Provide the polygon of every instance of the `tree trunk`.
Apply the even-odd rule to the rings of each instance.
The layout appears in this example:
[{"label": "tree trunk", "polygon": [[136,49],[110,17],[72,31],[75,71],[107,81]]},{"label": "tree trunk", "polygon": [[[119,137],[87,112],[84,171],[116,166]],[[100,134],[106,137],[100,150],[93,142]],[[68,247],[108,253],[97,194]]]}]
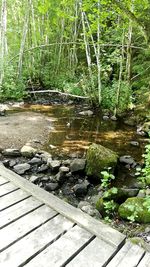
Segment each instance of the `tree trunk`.
[{"label": "tree trunk", "polygon": [[8,52],[7,45],[7,39],[6,35],[7,27],[7,4],[6,0],[2,0],[1,11],[1,22],[0,39],[0,87],[1,87],[4,75],[4,66],[5,56],[6,56]]}]

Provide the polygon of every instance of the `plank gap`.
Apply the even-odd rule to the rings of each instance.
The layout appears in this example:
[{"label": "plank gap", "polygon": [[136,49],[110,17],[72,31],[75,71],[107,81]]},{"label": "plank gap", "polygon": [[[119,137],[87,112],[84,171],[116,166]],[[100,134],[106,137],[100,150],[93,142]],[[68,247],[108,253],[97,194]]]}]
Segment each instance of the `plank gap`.
[{"label": "plank gap", "polygon": [[72,256],[68,258],[65,262],[66,263],[64,263],[59,267],[64,267],[74,259],[83,249],[93,241],[96,237],[97,236],[92,236],[89,240],[82,245],[76,252],[72,254]]},{"label": "plank gap", "polygon": [[37,226],[33,228],[29,231],[23,235],[21,236],[17,239],[12,242],[8,245],[1,249],[0,250],[0,254],[2,252],[11,246],[16,243],[20,240],[28,235],[34,231],[39,228],[43,225],[47,223],[47,222],[51,220],[57,216],[58,216],[58,213],[54,215],[50,218],[41,223]]},{"label": "plank gap", "polygon": [[1,186],[5,185],[6,184],[10,183],[10,181],[7,181],[1,184],[0,185]]},{"label": "plank gap", "polygon": [[29,198],[30,197],[32,196],[30,195],[28,196],[23,198],[23,199],[16,201],[16,202],[9,205],[4,208],[0,209],[0,212],[7,209],[8,208],[15,205],[20,202],[24,200]]},{"label": "plank gap", "polygon": [[0,230],[4,228],[12,223],[25,216],[39,208],[45,205],[43,204],[45,203],[41,204],[38,206],[23,214],[14,219],[6,224],[0,227]]},{"label": "plank gap", "polygon": [[14,189],[6,193],[5,193],[2,195],[0,197],[1,198],[7,195],[20,189],[21,188],[18,188]]},{"label": "plank gap", "polygon": [[[64,230],[64,231],[48,243],[42,248],[34,254],[24,262],[19,265],[18,267],[23,267],[24,266],[28,263],[39,254],[54,243],[56,241],[62,237],[62,236],[68,232],[68,230]],[[73,224],[73,225],[69,230],[74,227],[75,227],[76,224]]]}]

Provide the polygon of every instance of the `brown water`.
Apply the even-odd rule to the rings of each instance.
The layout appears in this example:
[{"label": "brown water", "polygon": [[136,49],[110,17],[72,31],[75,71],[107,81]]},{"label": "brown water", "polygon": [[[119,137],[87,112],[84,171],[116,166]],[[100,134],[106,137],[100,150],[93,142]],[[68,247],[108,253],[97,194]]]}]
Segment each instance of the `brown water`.
[{"label": "brown water", "polygon": [[[115,151],[120,155],[130,155],[138,161],[140,161],[142,153],[143,153],[144,141],[136,132],[136,128],[127,126],[120,120],[116,121],[112,121],[110,120],[106,121],[102,120],[101,114],[96,114],[91,117],[79,115],[79,111],[83,110],[84,107],[66,106],[57,105],[55,106],[47,106],[34,105],[30,106],[27,106],[28,109],[43,113],[50,118],[49,133],[49,137],[44,147],[44,149],[48,151],[54,155],[62,156],[63,157],[67,155],[83,156],[91,143],[95,143],[103,145]],[[140,145],[139,147],[134,147],[129,143],[132,141],[139,141]]]}]

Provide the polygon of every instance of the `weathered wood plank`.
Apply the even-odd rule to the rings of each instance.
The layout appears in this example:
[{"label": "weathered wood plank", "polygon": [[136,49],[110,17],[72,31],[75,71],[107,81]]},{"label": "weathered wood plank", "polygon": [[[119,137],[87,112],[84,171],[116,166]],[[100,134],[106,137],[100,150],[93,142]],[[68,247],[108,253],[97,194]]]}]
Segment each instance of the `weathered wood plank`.
[{"label": "weathered wood plank", "polygon": [[44,206],[43,206],[28,214],[2,229],[0,231],[0,251],[11,244],[12,243],[25,235],[39,226],[43,223],[57,214],[56,211],[53,210],[48,207]]},{"label": "weathered wood plank", "polygon": [[3,184],[8,182],[9,181],[0,176],[0,186],[3,185]]},{"label": "weathered wood plank", "polygon": [[3,176],[6,177],[16,185],[34,196],[45,203],[45,204],[54,209],[59,213],[68,218],[72,220],[89,231],[93,234],[106,241],[116,247],[120,246],[124,241],[125,240],[125,236],[116,230],[93,218],[86,214],[80,210],[61,200],[55,196],[47,192],[35,185],[30,183],[26,180],[18,175],[7,169],[2,165],[0,167],[0,171]]},{"label": "weathered wood plank", "polygon": [[[67,267],[77,267],[75,266],[81,267],[85,266],[88,267],[92,267],[90,266],[96,267],[100,267],[105,266],[105,265],[111,257],[115,254],[116,250],[117,249],[102,240],[98,239],[100,238],[96,238],[87,246],[71,261],[67,265]],[[115,266],[116,265],[112,266],[115,267]]]},{"label": "weathered wood plank", "polygon": [[[53,241],[59,237],[59,235],[63,234],[66,230],[70,229],[73,225],[73,223],[60,215],[57,216],[40,227],[14,244],[10,247],[3,251],[0,255],[0,266],[5,267],[15,267],[19,266],[27,261],[40,251]],[[45,267],[49,266],[53,267],[49,263],[48,261]],[[62,249],[65,250],[65,247]]]},{"label": "weathered wood plank", "polygon": [[0,197],[4,196],[4,195],[9,193],[15,190],[17,190],[17,188],[14,184],[10,183],[5,183],[7,184],[1,185],[0,190]]},{"label": "weathered wood plank", "polygon": [[39,207],[42,203],[33,197],[30,197],[26,199],[6,209],[2,211],[1,210],[0,217],[0,228],[4,227],[5,226],[13,221],[29,212],[35,208]]},{"label": "weathered wood plank", "polygon": [[[91,239],[92,235],[90,233],[78,226],[75,226],[59,239],[34,258],[25,266],[30,267],[40,267],[47,266],[47,262],[49,266],[57,267],[55,266],[61,266],[73,255],[84,245]],[[83,266],[87,266],[86,263],[86,259]]]},{"label": "weathered wood plank", "polygon": [[28,197],[29,197],[30,194],[26,192],[25,192],[22,190],[18,190],[16,191],[15,191],[9,194],[4,196],[1,198],[0,199],[0,211],[4,210],[3,209],[7,208],[12,205]]},{"label": "weathered wood plank", "polygon": [[144,249],[137,245],[133,245],[132,243],[128,242],[127,242],[115,256],[110,262],[107,266],[108,267],[133,267],[137,266],[137,265],[142,257],[144,253]]},{"label": "weathered wood plank", "polygon": [[139,264],[138,267],[150,267],[150,253],[146,253],[145,255]]}]

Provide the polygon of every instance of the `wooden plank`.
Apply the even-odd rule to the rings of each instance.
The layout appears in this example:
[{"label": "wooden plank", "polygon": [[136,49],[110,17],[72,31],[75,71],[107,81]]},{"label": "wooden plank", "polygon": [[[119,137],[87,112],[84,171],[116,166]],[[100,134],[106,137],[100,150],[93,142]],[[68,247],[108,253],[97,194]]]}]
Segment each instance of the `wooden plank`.
[{"label": "wooden plank", "polygon": [[110,262],[107,266],[108,267],[133,267],[137,266],[137,265],[142,257],[144,253],[144,249],[137,245],[133,245],[131,242],[127,242],[116,255]]},{"label": "wooden plank", "polygon": [[12,222],[18,218],[26,214],[32,210],[40,206],[42,203],[34,198],[35,197],[30,197],[26,199],[6,209],[2,211],[1,210],[0,217],[0,228],[1,228]]},{"label": "wooden plank", "polygon": [[4,195],[9,193],[13,191],[18,189],[14,184],[10,183],[6,183],[6,184],[0,186],[0,197],[4,196]]},{"label": "wooden plank", "polygon": [[19,190],[15,191],[9,194],[4,196],[1,198],[0,199],[0,211],[1,211],[6,208],[7,208],[12,205],[28,197],[29,197],[29,193],[25,192],[22,190]]},{"label": "wooden plank", "polygon": [[[73,225],[73,223],[60,215],[57,216],[40,227],[14,244],[10,247],[3,251],[0,255],[0,266],[5,267],[16,267],[22,265],[31,258],[41,250],[45,248],[46,246],[54,241],[67,230],[71,228]],[[51,266],[48,262],[47,262],[46,266],[44,267]],[[64,246],[63,251],[65,248]]]},{"label": "wooden plank", "polygon": [[[106,266],[106,264],[111,257],[115,254],[116,250],[115,248],[102,240],[98,239],[100,238],[96,238],[87,246],[71,261],[67,265],[67,267],[77,267],[75,266],[82,267],[84,266],[89,267],[93,266],[95,267],[99,267]],[[112,266],[115,267],[115,266],[116,265]]]},{"label": "wooden plank", "polygon": [[0,251],[11,244],[31,231],[32,231],[37,227],[38,227],[43,223],[50,219],[57,214],[56,211],[55,211],[44,205],[44,206],[41,207],[23,217],[22,217],[16,221],[4,228],[0,230]]},{"label": "wooden plank", "polygon": [[45,204],[54,209],[59,213],[78,224],[82,227],[89,231],[94,235],[95,235],[111,244],[115,247],[120,247],[125,240],[125,235],[110,227],[102,222],[99,221],[93,218],[80,210],[61,200],[57,197],[47,192],[35,185],[26,180],[15,173],[7,169],[2,165],[0,165],[0,171],[3,176],[8,178],[11,181],[17,186],[28,192],[37,198],[45,203]]},{"label": "wooden plank", "polygon": [[0,186],[8,182],[9,181],[4,178],[0,176]]},{"label": "wooden plank", "polygon": [[[34,267],[53,266],[53,267],[60,266],[64,265],[67,260],[79,250],[91,239],[92,235],[90,233],[78,226],[75,226],[59,239],[50,246],[44,250],[29,262],[26,266],[27,267]],[[81,266],[88,266],[85,264],[86,259],[85,258],[84,265]]]},{"label": "wooden plank", "polygon": [[138,267],[150,267],[150,253],[146,253],[145,255],[139,264]]}]

